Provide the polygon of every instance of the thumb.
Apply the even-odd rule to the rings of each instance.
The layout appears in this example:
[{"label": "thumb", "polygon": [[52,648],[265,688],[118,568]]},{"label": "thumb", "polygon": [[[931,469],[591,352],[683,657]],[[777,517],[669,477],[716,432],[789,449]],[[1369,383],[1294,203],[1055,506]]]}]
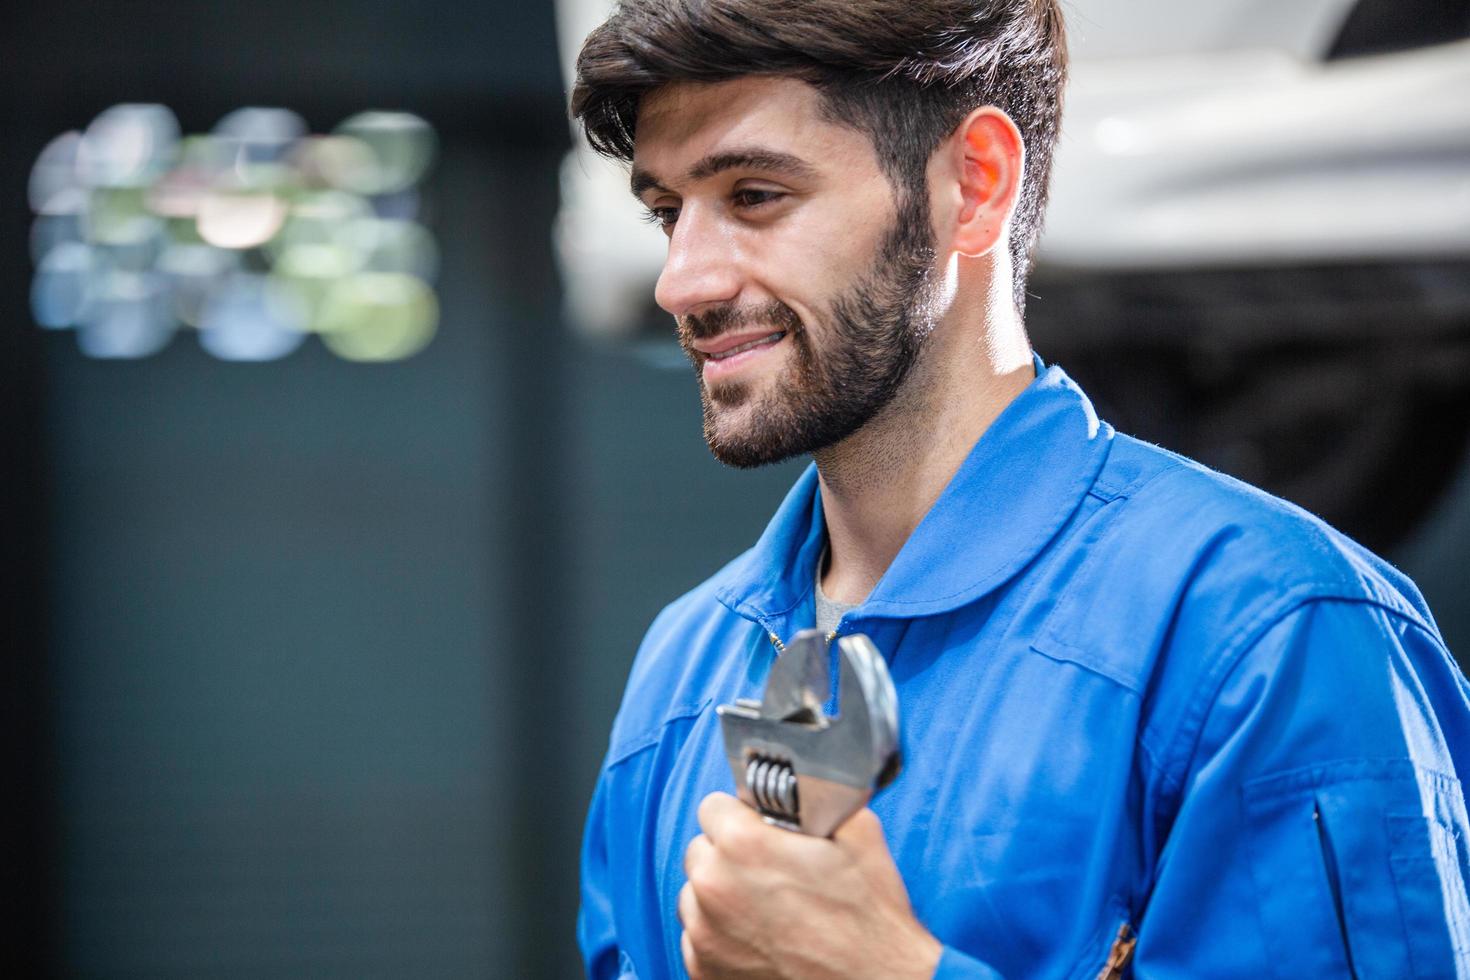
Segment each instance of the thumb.
[{"label": "thumb", "polygon": [[833,841],[842,850],[860,867],[864,868],[868,878],[888,899],[888,903],[894,907],[908,909],[910,902],[907,890],[895,861],[889,849],[881,821],[871,809],[864,808],[850,818],[834,832]]},{"label": "thumb", "polygon": [[880,819],[872,809],[863,807],[837,828],[833,835],[833,841],[844,849],[859,854],[870,854],[875,851],[887,852],[887,844]]}]

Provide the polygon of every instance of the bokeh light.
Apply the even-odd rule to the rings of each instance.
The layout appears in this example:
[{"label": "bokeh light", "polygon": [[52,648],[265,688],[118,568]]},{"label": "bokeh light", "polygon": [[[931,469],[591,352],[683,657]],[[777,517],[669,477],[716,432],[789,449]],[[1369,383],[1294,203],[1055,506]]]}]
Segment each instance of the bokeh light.
[{"label": "bokeh light", "polygon": [[167,344],[173,333],[173,320],[162,276],[156,273],[143,273],[105,268],[93,277],[85,309],[77,325],[77,338],[80,349],[88,356],[107,359],[138,359],[155,353]]},{"label": "bokeh light", "polygon": [[148,209],[143,188],[130,187],[98,187],[92,191],[85,217],[86,236],[90,242],[107,245],[137,245],[153,239],[162,230],[163,220]]},{"label": "bokeh light", "polygon": [[278,108],[247,107],[231,112],[216,124],[214,134],[229,153],[237,166],[280,162],[288,155],[298,141],[308,134],[308,126],[299,115],[289,110]]},{"label": "bokeh light", "polygon": [[305,330],[318,331],[324,329],[323,314],[327,298],[334,286],[357,271],[361,263],[358,255],[343,246],[330,242],[305,242],[290,247],[278,259],[272,272],[272,283],[275,295],[284,297],[300,311],[300,323]]},{"label": "bokeh light", "polygon": [[417,277],[400,273],[364,272],[337,282],[327,295],[322,313],[324,344],[340,356],[354,361],[390,361],[410,356],[428,343],[437,327],[438,307],[434,293]]},{"label": "bokeh light", "polygon": [[40,326],[50,328],[66,328],[78,323],[85,311],[92,283],[94,261],[91,247],[79,242],[67,241],[56,246],[42,259],[33,281],[31,299],[33,316]]},{"label": "bokeh light", "polygon": [[207,244],[178,242],[168,246],[158,258],[156,266],[170,281],[174,316],[184,325],[200,327],[204,309],[211,297],[223,287],[226,277],[242,267],[242,252],[215,247]]},{"label": "bokeh light", "polygon": [[81,214],[39,214],[32,226],[30,240],[32,261],[38,268],[52,251],[64,245],[74,243],[79,244],[85,242],[85,233]]},{"label": "bokeh light", "polygon": [[211,245],[232,249],[248,249],[264,244],[281,229],[287,213],[287,204],[283,198],[269,191],[256,191],[219,189],[206,194],[200,203],[197,218],[199,236]]},{"label": "bokeh light", "polygon": [[374,211],[368,200],[357,195],[334,189],[303,192],[295,195],[285,222],[280,232],[265,244],[265,248],[275,261],[292,248],[301,245],[339,245],[349,226],[359,219],[373,216]]},{"label": "bokeh light", "polygon": [[437,142],[431,127],[421,119],[408,113],[372,111],[358,114],[343,122],[337,129],[337,135],[350,143],[354,141],[368,151],[364,154],[358,149],[343,150],[331,155],[335,182],[344,188],[368,195],[394,194],[414,186],[423,176],[434,156]]},{"label": "bokeh light", "polygon": [[93,121],[82,136],[77,152],[78,175],[84,184],[93,187],[142,187],[149,184],[172,165],[179,137],[179,126],[172,112],[161,105],[124,104],[107,109]]},{"label": "bokeh light", "polygon": [[374,219],[359,219],[345,228],[347,245],[363,258],[363,268],[370,271],[404,273],[430,282],[436,278],[438,262],[438,250],[432,235],[421,225],[412,221],[378,218]]},{"label": "bokeh light", "polygon": [[294,351],[306,338],[292,314],[292,310],[271,292],[266,277],[257,274],[241,273],[229,277],[223,285],[211,295],[202,313],[199,338],[202,348],[220,359],[233,361],[266,361],[278,359]]},{"label": "bokeh light", "polygon": [[406,112],[368,111],[349,117],[329,135],[313,135],[300,115],[283,108],[245,107],[227,114],[205,135],[183,135],[172,112],[160,105],[126,104],[106,109],[83,130],[62,133],[43,148],[31,172],[27,198],[36,217],[30,236],[36,270],[30,298],[34,320],[45,329],[75,328],[82,352],[100,358],[142,358],[165,347],[178,329],[197,330],[203,350],[230,361],[268,361],[289,355],[314,332],[337,355],[353,361],[388,361],[409,357],[430,342],[440,314],[433,286],[439,263],[438,243],[419,219],[419,184],[432,164],[438,141],[427,122]]},{"label": "bokeh light", "polygon": [[77,157],[82,138],[80,132],[72,131],[57,137],[43,150],[32,170],[28,188],[28,197],[32,210],[41,215],[76,213],[85,206],[85,193],[78,171]]}]

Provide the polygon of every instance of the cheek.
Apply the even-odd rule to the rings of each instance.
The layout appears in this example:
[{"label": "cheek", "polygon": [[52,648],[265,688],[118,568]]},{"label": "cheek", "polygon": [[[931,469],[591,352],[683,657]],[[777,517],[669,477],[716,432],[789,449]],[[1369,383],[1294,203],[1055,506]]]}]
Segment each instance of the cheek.
[{"label": "cheek", "polygon": [[851,282],[870,270],[877,245],[887,227],[872,211],[843,212],[826,208],[810,208],[791,215],[777,226],[759,231],[741,249],[758,270],[763,285],[777,298],[791,305],[804,317],[813,312],[812,306],[822,309],[834,294],[842,292]]}]

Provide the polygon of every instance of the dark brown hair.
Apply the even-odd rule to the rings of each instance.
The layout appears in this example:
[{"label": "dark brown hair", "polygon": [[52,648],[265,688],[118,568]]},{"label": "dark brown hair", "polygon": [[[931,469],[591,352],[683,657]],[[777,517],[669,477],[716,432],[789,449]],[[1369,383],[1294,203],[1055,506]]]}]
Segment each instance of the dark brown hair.
[{"label": "dark brown hair", "polygon": [[805,80],[821,91],[829,119],[851,123],[868,135],[901,200],[927,202],[926,167],[934,150],[974,108],[989,104],[1004,110],[1020,129],[1026,152],[1025,174],[1008,247],[1014,264],[1016,307],[1023,310],[1025,281],[1042,218],[1066,72],[1065,40],[1058,0],[622,0],[609,18],[589,35],[578,58],[571,108],[597,152],[631,161],[641,97],[668,82],[721,81],[754,74],[783,75]]}]

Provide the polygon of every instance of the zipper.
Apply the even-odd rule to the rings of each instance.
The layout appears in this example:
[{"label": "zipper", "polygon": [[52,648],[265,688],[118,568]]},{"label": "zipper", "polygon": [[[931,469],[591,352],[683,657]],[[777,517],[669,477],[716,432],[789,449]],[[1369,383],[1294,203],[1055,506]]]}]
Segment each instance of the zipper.
[{"label": "zipper", "polygon": [[1353,961],[1344,912],[1337,865],[1325,824],[1322,819],[1319,805],[1314,800],[1313,819],[1325,868],[1344,953],[1350,977],[1356,980],[1357,976]]},{"label": "zipper", "polygon": [[[831,679],[831,669],[833,665],[829,659],[829,687],[828,694],[823,700],[825,706],[824,710],[830,713],[835,709],[836,690]],[[771,629],[762,622],[762,626],[767,629],[767,637],[780,657],[786,653],[787,648],[775,631]],[[831,631],[825,636],[825,643],[829,656],[835,656],[835,651],[831,651],[830,646],[832,641],[838,634],[841,625],[840,622],[838,628]]]},{"label": "zipper", "polygon": [[1130,924],[1125,920],[1119,928],[1105,964],[1097,976],[1097,980],[1121,980],[1131,961],[1138,939]]},{"label": "zipper", "polygon": [[[774,631],[768,631],[768,638],[779,654],[784,654],[787,648]],[[836,638],[840,629],[840,624],[839,628],[831,631],[826,635],[825,642],[829,644]]]}]

